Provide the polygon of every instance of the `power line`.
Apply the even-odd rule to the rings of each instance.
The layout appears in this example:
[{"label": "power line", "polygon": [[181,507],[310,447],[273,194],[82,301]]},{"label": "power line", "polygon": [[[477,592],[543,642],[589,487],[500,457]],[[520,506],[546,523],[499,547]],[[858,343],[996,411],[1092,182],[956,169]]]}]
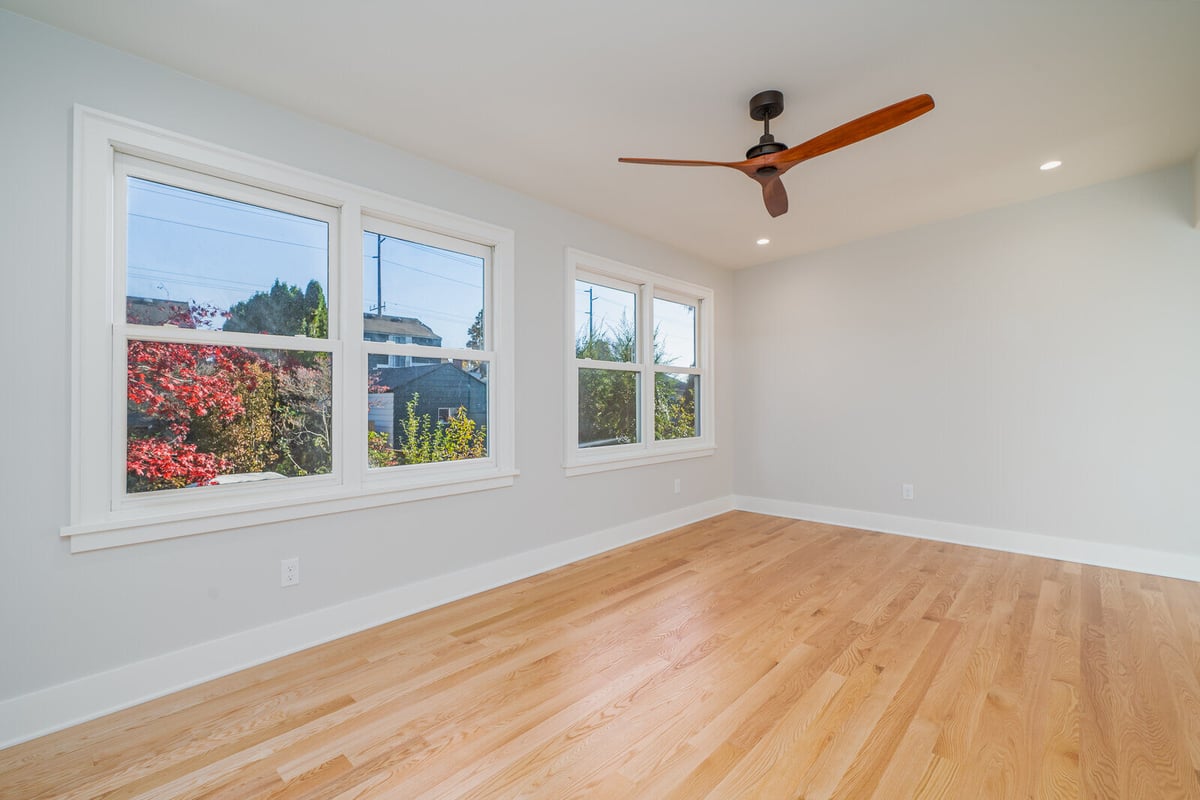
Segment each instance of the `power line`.
[{"label": "power line", "polygon": [[383,258],[382,261],[405,269],[439,278],[474,288],[482,290],[482,282],[476,283],[465,281],[442,274],[426,270],[401,262],[390,259]]},{"label": "power line", "polygon": [[378,234],[365,230],[363,234],[374,236],[382,236],[385,241],[402,243],[429,254],[438,255],[467,264],[482,265],[483,258],[454,251],[405,239]]},{"label": "power line", "polygon": [[[233,200],[213,195],[131,176],[132,180],[138,182],[137,191],[154,194],[200,205],[206,205],[232,211],[262,216],[280,221],[289,220],[312,225],[329,226],[326,221]],[[153,186],[159,186],[171,191],[165,191],[149,188]]]},{"label": "power line", "polygon": [[141,275],[152,279],[156,277],[168,277],[178,282],[196,281],[196,285],[209,286],[213,288],[234,288],[241,287],[259,290],[270,289],[257,282],[238,281],[231,279],[209,278],[196,274],[159,269],[138,265],[128,265],[127,270],[130,275]]},{"label": "power line", "polygon": [[129,216],[171,224],[235,236],[255,239],[298,247],[328,252],[328,245],[319,246],[269,237],[218,228],[159,217],[142,213],[129,212]]}]

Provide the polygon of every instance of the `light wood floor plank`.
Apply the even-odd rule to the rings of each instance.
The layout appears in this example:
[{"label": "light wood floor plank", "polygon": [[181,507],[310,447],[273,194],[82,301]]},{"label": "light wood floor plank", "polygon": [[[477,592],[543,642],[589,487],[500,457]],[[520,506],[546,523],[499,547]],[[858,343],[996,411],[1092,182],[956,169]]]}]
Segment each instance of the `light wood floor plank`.
[{"label": "light wood floor plank", "polygon": [[1110,798],[1200,799],[1200,585],[1183,581],[733,511],[669,533],[338,640],[0,752],[0,798],[363,800],[374,798],[646,798],[650,800],[898,799],[999,800]]}]

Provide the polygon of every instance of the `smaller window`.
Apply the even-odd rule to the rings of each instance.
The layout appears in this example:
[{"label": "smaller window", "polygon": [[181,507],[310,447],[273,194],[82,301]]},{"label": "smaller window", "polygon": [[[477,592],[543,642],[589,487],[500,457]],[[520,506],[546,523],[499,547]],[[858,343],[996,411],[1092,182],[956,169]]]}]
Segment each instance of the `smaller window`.
[{"label": "smaller window", "polygon": [[492,453],[489,435],[490,384],[487,377],[494,355],[485,349],[487,312],[486,277],[491,256],[490,249],[462,240],[413,229],[381,219],[366,219],[363,235],[363,336],[385,332],[387,345],[368,345],[368,469],[420,470],[431,464],[458,461],[483,461]]},{"label": "smaller window", "polygon": [[712,452],[711,290],[574,250],[568,252],[569,317],[567,380],[567,449],[565,465],[569,475],[708,454]]}]

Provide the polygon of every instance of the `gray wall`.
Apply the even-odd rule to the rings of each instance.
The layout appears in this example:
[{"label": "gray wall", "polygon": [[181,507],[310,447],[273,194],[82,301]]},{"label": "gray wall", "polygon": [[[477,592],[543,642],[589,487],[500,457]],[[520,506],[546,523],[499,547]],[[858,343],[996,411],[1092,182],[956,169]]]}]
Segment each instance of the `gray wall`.
[{"label": "gray wall", "polygon": [[[736,492],[742,495],[1196,555],[1200,546],[1200,235],[1192,220],[1190,169],[1181,166],[857,243],[739,273],[736,277]],[[901,500],[901,483],[914,483],[915,500]]]},{"label": "gray wall", "polygon": [[[672,250],[443,167],[0,10],[0,176],[0,242],[3,249],[4,312],[0,316],[6,377],[0,384],[5,459],[0,459],[0,643],[0,700],[165,652],[465,567],[729,494],[732,486],[732,395],[728,381],[719,387],[719,451],[714,457],[566,479],[563,475],[564,250],[569,245],[713,287],[718,294],[718,328],[731,329],[728,274]],[[70,125],[76,102],[509,228],[516,231],[517,484],[512,488],[71,556],[57,532],[68,520],[68,320],[70,224]],[[299,554],[304,581],[293,589],[279,589],[279,559]],[[731,363],[730,336],[717,335],[719,364]],[[683,493],[673,494],[673,478],[682,477]]]}]

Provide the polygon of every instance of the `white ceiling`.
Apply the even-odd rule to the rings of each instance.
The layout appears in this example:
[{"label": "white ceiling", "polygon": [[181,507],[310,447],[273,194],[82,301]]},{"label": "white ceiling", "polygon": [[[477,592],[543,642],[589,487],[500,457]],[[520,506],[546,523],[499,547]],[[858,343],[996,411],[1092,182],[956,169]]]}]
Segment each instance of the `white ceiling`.
[{"label": "white ceiling", "polygon": [[[1195,0],[906,0],[902,2],[760,0],[753,4],[672,0],[460,0],[440,3],[373,0],[0,0],[2,6],[224,86],[228,86],[687,251],[718,265],[742,267],[1184,161],[1200,150],[1200,3]],[[784,91],[787,108],[771,130],[789,146],[899,99],[928,91],[938,108],[905,126],[796,167],[785,178],[792,210],[776,220],[766,215],[758,185],[733,170],[618,165],[617,156],[737,160],[762,130],[746,113],[749,96],[768,87]],[[1037,165],[1053,157],[1066,162],[1057,172],[1040,173]],[[772,238],[767,248],[753,244],[760,235]]]}]

